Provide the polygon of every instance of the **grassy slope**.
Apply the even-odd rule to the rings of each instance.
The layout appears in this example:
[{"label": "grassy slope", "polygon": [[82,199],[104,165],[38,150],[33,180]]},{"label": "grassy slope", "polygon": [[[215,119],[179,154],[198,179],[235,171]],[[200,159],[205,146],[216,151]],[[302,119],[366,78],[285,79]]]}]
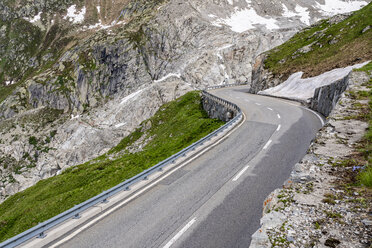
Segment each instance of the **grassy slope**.
[{"label": "grassy slope", "polygon": [[[365,95],[365,97],[370,100],[369,101],[367,108],[367,113],[363,115],[368,122],[369,126],[367,131],[361,144],[361,150],[364,156],[364,157],[366,164],[366,168],[360,173],[358,178],[361,184],[370,188],[372,188],[372,111],[371,113],[372,107],[372,78],[371,78],[368,84],[369,92],[366,92],[369,94],[360,94],[365,92],[362,92],[358,95]],[[364,71],[368,73],[371,77],[372,69],[372,62],[369,63],[369,64],[359,70],[360,71]]]},{"label": "grassy slope", "polygon": [[[9,198],[0,205],[0,241],[3,241],[78,204],[110,188],[152,166],[189,145],[221,126],[223,122],[208,118],[207,113],[201,109],[200,92],[191,92],[173,102],[166,104],[151,118],[143,123],[140,128],[122,140],[119,144],[106,154],[90,162],[67,169],[60,175],[39,182],[34,186]],[[135,153],[128,152],[127,148],[141,138],[147,138],[152,137],[142,151]],[[106,157],[116,155],[119,151],[125,155],[119,155],[111,161]]]},{"label": "grassy slope", "polygon": [[[318,75],[335,68],[344,67],[348,65],[358,63],[372,59],[372,29],[362,32],[368,25],[372,25],[372,2],[362,9],[356,12],[351,16],[338,24],[330,25],[327,20],[322,21],[320,24],[309,28],[297,34],[284,44],[268,52],[268,56],[265,62],[265,67],[271,71],[276,75],[282,75],[284,79],[294,72],[301,71],[305,73],[305,77]],[[312,43],[312,51],[300,54],[301,56],[295,57],[296,51]],[[335,38],[339,41],[334,44],[329,43]]]}]

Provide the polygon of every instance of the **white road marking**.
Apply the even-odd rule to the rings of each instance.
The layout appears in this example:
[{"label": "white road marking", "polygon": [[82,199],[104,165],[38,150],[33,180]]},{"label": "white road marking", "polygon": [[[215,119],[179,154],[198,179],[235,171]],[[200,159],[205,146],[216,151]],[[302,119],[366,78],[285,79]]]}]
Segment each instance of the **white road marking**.
[{"label": "white road marking", "polygon": [[254,103],[259,106],[262,104],[258,103]]},{"label": "white road marking", "polygon": [[176,171],[182,168],[196,159],[223,141],[235,131],[243,125],[246,119],[245,113],[242,113],[243,119],[240,124],[228,133],[222,138],[199,153],[189,160],[182,163],[177,167],[170,170],[168,174],[162,176],[145,187],[140,190],[136,193],[128,198],[125,199],[114,207],[100,215],[100,216],[94,219],[81,227],[74,232],[64,238],[51,246],[49,248],[55,248],[66,242],[70,240],[81,232],[88,228],[99,221],[129,202],[148,190],[149,189],[165,178],[166,178],[172,174]]},{"label": "white road marking", "polygon": [[196,222],[196,218],[194,218],[188,223],[175,235],[163,248],[168,248],[172,246],[188,229]]},{"label": "white road marking", "polygon": [[250,100],[246,99],[243,101],[250,102]]},{"label": "white road marking", "polygon": [[281,117],[280,114],[277,114],[277,116],[280,120]]},{"label": "white road marking", "polygon": [[266,150],[272,142],[272,140],[269,140],[264,147],[263,150]]},{"label": "white road marking", "polygon": [[305,108],[301,106],[301,108],[303,108],[311,112],[317,116],[321,122],[322,126],[326,125],[325,124],[325,123],[323,119],[317,112],[307,108]]},{"label": "white road marking", "polygon": [[281,129],[281,125],[278,125],[278,127],[276,131],[279,131]]},{"label": "white road marking", "polygon": [[250,166],[247,166],[245,167],[234,177],[232,181],[237,181],[244,173],[249,167]]},{"label": "white road marking", "polygon": [[267,109],[271,111],[273,111],[273,109],[268,107]]},{"label": "white road marking", "polygon": [[282,100],[282,102],[285,102],[287,104],[301,108],[311,112],[316,115],[319,119],[323,127],[325,123],[322,117],[315,111],[311,109],[298,105],[285,101]]}]

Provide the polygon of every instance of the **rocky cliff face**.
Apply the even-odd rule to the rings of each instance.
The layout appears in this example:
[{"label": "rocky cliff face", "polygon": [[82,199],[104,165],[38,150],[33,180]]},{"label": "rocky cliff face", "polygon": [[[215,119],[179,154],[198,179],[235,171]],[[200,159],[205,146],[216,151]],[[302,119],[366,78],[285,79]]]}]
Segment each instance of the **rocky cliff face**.
[{"label": "rocky cliff face", "polygon": [[[244,1],[201,1],[101,0],[32,1],[20,0],[16,1],[1,1],[0,6],[0,127],[1,199],[32,185],[41,179],[55,175],[65,168],[87,161],[103,153],[118,142],[141,122],[152,115],[163,104],[195,88],[201,89],[207,86],[228,83],[250,82],[253,57],[287,40],[298,30],[336,11],[324,9],[327,2],[284,0],[273,3],[268,0],[258,2]],[[354,5],[360,2],[360,6],[366,2],[352,1]]]},{"label": "rocky cliff face", "polygon": [[[297,33],[289,41],[284,44],[257,56],[254,63],[252,74],[252,80],[250,92],[255,93],[278,85],[282,83],[295,73],[302,71],[303,75],[302,78],[309,78],[317,76],[337,68],[342,68],[370,60],[372,56],[371,41],[372,35],[370,23],[372,5],[368,4],[364,9],[354,12],[338,14],[328,19],[319,21]],[[339,8],[342,8],[342,3],[338,1]]]}]

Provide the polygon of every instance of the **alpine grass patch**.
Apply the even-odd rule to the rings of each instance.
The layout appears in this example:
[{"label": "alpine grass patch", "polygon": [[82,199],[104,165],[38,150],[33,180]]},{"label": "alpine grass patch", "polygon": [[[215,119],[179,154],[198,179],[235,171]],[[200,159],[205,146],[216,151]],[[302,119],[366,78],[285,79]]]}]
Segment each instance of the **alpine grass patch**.
[{"label": "alpine grass patch", "polygon": [[[194,91],[187,94],[180,98],[162,106],[153,117],[143,122],[138,129],[124,139],[107,153],[89,162],[69,168],[59,175],[51,178],[40,181],[35,185],[10,197],[0,205],[0,241],[3,241],[32,227],[104,191],[149,168],[198,140],[223,125],[222,121],[209,118],[206,112],[202,110],[200,92]],[[132,150],[139,141],[144,145],[142,149]]]}]

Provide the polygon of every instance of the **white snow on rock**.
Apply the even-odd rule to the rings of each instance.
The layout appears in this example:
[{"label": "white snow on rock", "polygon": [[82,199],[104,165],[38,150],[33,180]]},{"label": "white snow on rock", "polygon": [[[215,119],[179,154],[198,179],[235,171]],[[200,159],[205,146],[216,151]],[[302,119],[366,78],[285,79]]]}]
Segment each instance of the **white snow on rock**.
[{"label": "white snow on rock", "polygon": [[142,89],[140,90],[139,90],[123,98],[120,104],[121,105],[129,101],[130,99],[135,98],[144,90]]},{"label": "white snow on rock", "polygon": [[86,12],[86,7],[84,6],[81,10],[80,12],[76,10],[76,5],[72,5],[67,9],[67,13],[65,17],[62,19],[68,20],[75,24],[82,23],[84,20]]},{"label": "white snow on rock", "polygon": [[285,4],[282,4],[283,9],[283,13],[282,16],[285,17],[289,18],[294,17],[300,17],[301,22],[305,23],[306,25],[310,25],[310,19],[311,21],[309,9],[298,5],[295,6],[295,11],[290,11]]},{"label": "white snow on rock", "polygon": [[41,16],[42,12],[39,12],[37,15],[32,18],[29,18],[25,17],[24,19],[27,21],[31,23],[33,23],[37,22],[41,20]]},{"label": "white snow on rock", "polygon": [[298,13],[301,18],[300,17],[301,22],[305,23],[306,25],[310,25],[310,13],[308,9],[304,7],[299,6],[301,5],[296,5],[295,10]]},{"label": "white snow on rock", "polygon": [[258,92],[258,94],[263,95],[267,95],[271,96],[282,97],[296,100],[301,101],[307,101],[314,96],[315,90],[320,87],[330,84],[345,77],[354,69],[360,68],[369,63],[369,61],[364,63],[337,69],[332,70],[315,77],[310,78],[302,79],[303,72],[298,72],[293,74],[283,83],[275,87],[267,89],[263,91]]},{"label": "white snow on rock", "polygon": [[77,119],[81,117],[78,113],[78,115],[73,115],[72,113],[71,118],[71,120]]},{"label": "white snow on rock", "polygon": [[221,26],[221,24],[226,24],[224,25],[230,26],[231,30],[238,33],[241,33],[251,29],[254,29],[256,27],[253,25],[265,25],[267,29],[271,30],[275,29],[279,29],[279,27],[276,20],[272,18],[266,18],[259,15],[256,12],[253,8],[249,9],[246,9],[238,10],[234,13],[229,18],[223,19],[217,19],[214,23],[213,21],[213,25],[217,26]]},{"label": "white snow on rock", "polygon": [[282,4],[283,10],[283,16],[289,18],[294,17],[298,15],[298,13],[294,12],[289,10],[285,4]]},{"label": "white snow on rock", "polygon": [[324,0],[326,4],[321,4],[317,2],[316,7],[322,11],[326,15],[330,16],[338,14],[346,13],[358,10],[367,5],[368,3],[365,1],[351,1],[331,0]]},{"label": "white snow on rock", "polygon": [[124,123],[120,123],[115,125],[115,128],[119,128],[127,124],[126,123],[125,121]]},{"label": "white snow on rock", "polygon": [[181,74],[175,73],[171,73],[169,74],[168,74],[162,78],[154,81],[156,83],[162,82],[163,81],[169,78],[174,77],[180,78],[181,76]]}]

